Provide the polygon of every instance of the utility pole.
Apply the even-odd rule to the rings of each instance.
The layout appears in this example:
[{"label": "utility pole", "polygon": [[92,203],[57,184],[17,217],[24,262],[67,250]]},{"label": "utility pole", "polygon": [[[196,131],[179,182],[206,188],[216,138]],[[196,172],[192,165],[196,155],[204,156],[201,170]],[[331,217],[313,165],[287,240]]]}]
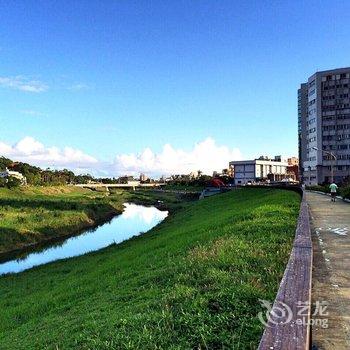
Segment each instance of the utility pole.
[{"label": "utility pole", "polygon": [[[334,168],[337,158],[335,154],[331,152],[323,150],[321,150],[321,152],[330,156],[331,156],[331,183],[335,182],[334,181]],[[318,151],[320,150],[316,147],[312,147],[314,150]],[[334,160],[334,164],[333,162]]]}]

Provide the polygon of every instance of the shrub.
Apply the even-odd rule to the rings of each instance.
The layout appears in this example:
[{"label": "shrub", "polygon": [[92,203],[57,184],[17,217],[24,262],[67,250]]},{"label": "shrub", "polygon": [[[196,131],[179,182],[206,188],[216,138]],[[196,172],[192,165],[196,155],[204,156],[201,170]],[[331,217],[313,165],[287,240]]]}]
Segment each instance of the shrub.
[{"label": "shrub", "polygon": [[341,194],[343,198],[345,198],[350,199],[350,185],[348,185],[346,186],[341,188],[340,191]]},{"label": "shrub", "polygon": [[325,185],[315,185],[313,186],[306,186],[306,189],[314,191],[318,191],[326,193],[330,193],[329,186]]},{"label": "shrub", "polygon": [[5,187],[6,185],[6,179],[4,178],[0,178],[0,187]]},{"label": "shrub", "polygon": [[6,187],[11,188],[19,187],[21,185],[21,181],[18,179],[14,177],[9,177],[7,180]]}]

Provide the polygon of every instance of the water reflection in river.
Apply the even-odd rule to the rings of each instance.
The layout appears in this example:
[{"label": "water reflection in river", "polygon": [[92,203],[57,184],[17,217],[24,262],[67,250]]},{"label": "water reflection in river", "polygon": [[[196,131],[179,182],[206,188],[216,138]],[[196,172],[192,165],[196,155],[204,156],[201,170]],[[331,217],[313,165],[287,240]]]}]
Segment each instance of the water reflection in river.
[{"label": "water reflection in river", "polygon": [[119,243],[131,237],[147,231],[159,223],[168,215],[168,211],[161,211],[154,207],[148,207],[127,203],[125,203],[125,209],[123,213],[110,221],[92,230],[86,231],[79,235],[67,239],[62,242],[49,245],[43,249],[29,253],[20,259],[16,259],[0,264],[0,274],[15,272],[19,272],[38,265],[61,259],[77,256],[91,251],[95,251],[105,247],[113,243]]}]

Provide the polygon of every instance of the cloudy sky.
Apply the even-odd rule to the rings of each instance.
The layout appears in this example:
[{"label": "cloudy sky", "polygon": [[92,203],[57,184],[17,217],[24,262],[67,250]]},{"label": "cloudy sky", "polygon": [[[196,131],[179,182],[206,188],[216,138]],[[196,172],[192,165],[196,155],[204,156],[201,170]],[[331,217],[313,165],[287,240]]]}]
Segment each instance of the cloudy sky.
[{"label": "cloudy sky", "polygon": [[196,170],[202,170],[204,173],[211,174],[214,168],[220,170],[226,166],[229,159],[241,159],[241,155],[239,149],[229,149],[228,147],[217,145],[211,137],[195,144],[191,150],[187,151],[180,149],[176,149],[167,143],[158,154],[146,147],[141,153],[118,154],[110,161],[103,161],[78,149],[67,147],[62,148],[54,147],[47,147],[38,141],[31,137],[26,137],[13,145],[0,142],[0,154],[9,158],[37,165],[43,168],[49,166],[57,168],[68,168],[73,170],[77,173],[91,173],[97,176],[109,176],[129,174],[137,175],[140,173],[145,173],[156,177],[160,175],[179,174],[186,174]]},{"label": "cloudy sky", "polygon": [[297,155],[297,87],[317,70],[349,66],[350,48],[350,27],[345,14],[350,13],[350,2],[333,0],[332,6],[320,1],[194,1],[32,1],[20,2],[0,1],[0,155],[46,167],[63,167],[112,176],[128,172],[177,173],[201,169],[208,172],[224,168],[231,159],[251,158],[262,155]]}]

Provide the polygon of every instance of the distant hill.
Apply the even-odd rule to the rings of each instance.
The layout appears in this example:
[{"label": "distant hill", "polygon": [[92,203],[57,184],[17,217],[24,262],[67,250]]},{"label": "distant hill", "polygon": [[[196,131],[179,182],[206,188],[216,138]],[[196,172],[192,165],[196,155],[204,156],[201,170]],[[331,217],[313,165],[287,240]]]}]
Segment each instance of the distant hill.
[{"label": "distant hill", "polygon": [[16,162],[8,158],[0,157],[0,171],[6,168],[22,173],[26,177],[28,185],[53,185],[76,184],[80,184],[95,180],[92,176],[88,174],[84,175],[76,175],[71,171],[67,169],[59,170],[54,170],[48,169],[44,170],[38,167],[27,164],[29,163]]}]

